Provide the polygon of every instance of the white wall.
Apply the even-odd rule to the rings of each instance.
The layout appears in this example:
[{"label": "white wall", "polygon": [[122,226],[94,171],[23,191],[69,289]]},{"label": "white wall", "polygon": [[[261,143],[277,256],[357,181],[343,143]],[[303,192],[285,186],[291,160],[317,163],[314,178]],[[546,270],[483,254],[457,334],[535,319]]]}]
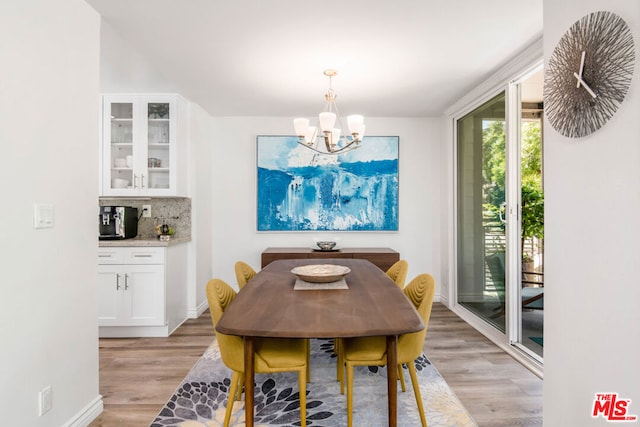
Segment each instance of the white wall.
[{"label": "white wall", "polygon": [[[3,2],[0,14],[0,140],[3,156],[0,178],[2,205],[0,212],[0,233],[2,237],[0,319],[0,400],[1,424],[9,426],[62,426],[90,416],[85,412],[100,411],[102,404],[98,391],[97,274],[96,215],[98,163],[99,16],[84,1],[78,0]],[[37,202],[54,204],[54,228],[37,230],[33,228],[33,206]],[[53,391],[53,409],[42,417],[38,417],[38,392],[49,384]]]},{"label": "white wall", "polygon": [[390,247],[400,252],[401,257],[407,259],[410,265],[409,280],[419,273],[430,272],[438,281],[440,274],[439,228],[440,224],[440,201],[443,185],[440,180],[440,144],[442,137],[442,124],[440,119],[418,118],[414,119],[366,118],[367,134],[399,136],[400,146],[399,233],[348,232],[334,233],[295,232],[268,233],[256,231],[256,135],[292,135],[292,119],[279,117],[233,117],[228,118],[215,118],[215,136],[212,166],[214,199],[212,208],[213,238],[214,250],[212,264],[212,274],[236,286],[233,265],[238,260],[243,260],[259,270],[260,264],[260,254],[265,248],[275,246],[312,246],[314,236],[338,236],[343,246],[356,247]]},{"label": "white wall", "polygon": [[214,122],[209,114],[196,104],[190,102],[189,127],[190,153],[190,175],[189,194],[192,199],[192,241],[190,245],[190,259],[193,264],[191,269],[192,275],[189,279],[188,309],[190,317],[196,317],[207,308],[205,289],[205,285],[212,276],[211,266],[213,242],[212,208],[217,202],[213,189],[214,185],[211,166],[213,155],[215,137],[214,132]]},{"label": "white wall", "polygon": [[177,87],[163,75],[161,68],[153,66],[148,57],[148,53],[138,50],[131,42],[124,40],[114,28],[106,21],[102,19],[101,28],[101,40],[100,53],[101,63],[100,90],[105,93],[179,93]]},{"label": "white wall", "polygon": [[638,261],[640,257],[640,222],[637,217],[640,210],[640,67],[640,2],[625,0],[586,0],[570,3],[544,0],[544,48],[547,61],[561,36],[573,23],[588,13],[600,10],[609,10],[623,17],[633,32],[636,45],[635,75],[628,95],[621,107],[608,124],[590,136],[576,140],[563,137],[549,126],[545,127],[545,353],[544,426],[587,426],[608,424],[603,418],[592,419],[591,414],[595,392],[618,392],[621,398],[631,399],[630,414],[640,415],[640,366],[637,349],[640,332]]}]

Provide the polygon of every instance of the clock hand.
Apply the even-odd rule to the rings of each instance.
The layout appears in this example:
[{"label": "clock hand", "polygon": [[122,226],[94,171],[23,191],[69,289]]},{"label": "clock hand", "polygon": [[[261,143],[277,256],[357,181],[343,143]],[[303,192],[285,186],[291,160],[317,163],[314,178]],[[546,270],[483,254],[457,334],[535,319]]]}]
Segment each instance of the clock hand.
[{"label": "clock hand", "polygon": [[581,84],[593,98],[596,98],[597,96],[594,92],[587,84],[582,78],[581,76],[574,72],[573,75],[577,78],[578,82],[577,88]]},{"label": "clock hand", "polygon": [[[580,66],[579,73],[578,73],[581,78],[583,74],[583,72],[586,54],[586,51],[582,51],[581,61]],[[578,80],[577,83],[576,87],[577,89],[580,85],[580,80]]]}]

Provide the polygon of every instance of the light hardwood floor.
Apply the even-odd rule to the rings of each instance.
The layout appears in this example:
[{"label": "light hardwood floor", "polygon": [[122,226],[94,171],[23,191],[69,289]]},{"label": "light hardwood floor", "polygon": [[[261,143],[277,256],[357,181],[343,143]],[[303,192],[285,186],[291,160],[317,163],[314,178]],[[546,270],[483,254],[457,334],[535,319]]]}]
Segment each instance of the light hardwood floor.
[{"label": "light hardwood floor", "polygon": [[429,323],[425,346],[425,353],[467,409],[480,427],[492,427],[542,426],[543,402],[543,381],[440,303],[436,303],[433,308]]},{"label": "light hardwood floor", "polygon": [[[542,398],[543,382],[440,303],[435,303],[432,311],[425,347],[425,352],[478,424],[482,427],[542,426]],[[197,319],[188,320],[170,338],[100,339],[100,392],[103,396],[105,410],[89,427],[127,427],[148,426],[188,372],[212,341],[213,331],[210,315],[207,311]]]}]

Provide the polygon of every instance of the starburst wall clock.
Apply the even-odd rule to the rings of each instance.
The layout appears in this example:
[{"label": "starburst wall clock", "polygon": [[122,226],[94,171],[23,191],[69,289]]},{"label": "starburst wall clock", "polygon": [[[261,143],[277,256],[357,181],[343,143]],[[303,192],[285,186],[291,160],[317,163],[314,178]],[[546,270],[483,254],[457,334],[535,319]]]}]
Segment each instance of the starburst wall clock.
[{"label": "starburst wall clock", "polygon": [[589,135],[602,127],[615,113],[627,94],[633,75],[635,59],[635,50],[633,36],[625,21],[616,14],[606,11],[598,11],[585,16],[573,24],[561,38],[553,51],[546,68],[544,82],[544,107],[548,122],[562,135],[573,138],[579,138]]}]

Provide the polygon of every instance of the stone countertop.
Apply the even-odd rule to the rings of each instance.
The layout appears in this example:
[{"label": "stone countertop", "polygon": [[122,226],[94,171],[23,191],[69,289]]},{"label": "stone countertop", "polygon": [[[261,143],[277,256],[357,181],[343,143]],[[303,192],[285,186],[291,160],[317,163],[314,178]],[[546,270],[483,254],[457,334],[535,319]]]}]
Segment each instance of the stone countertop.
[{"label": "stone countertop", "polygon": [[164,247],[191,242],[191,237],[182,237],[172,238],[168,241],[162,241],[156,238],[155,239],[135,237],[137,238],[118,240],[98,240],[98,247]]}]

